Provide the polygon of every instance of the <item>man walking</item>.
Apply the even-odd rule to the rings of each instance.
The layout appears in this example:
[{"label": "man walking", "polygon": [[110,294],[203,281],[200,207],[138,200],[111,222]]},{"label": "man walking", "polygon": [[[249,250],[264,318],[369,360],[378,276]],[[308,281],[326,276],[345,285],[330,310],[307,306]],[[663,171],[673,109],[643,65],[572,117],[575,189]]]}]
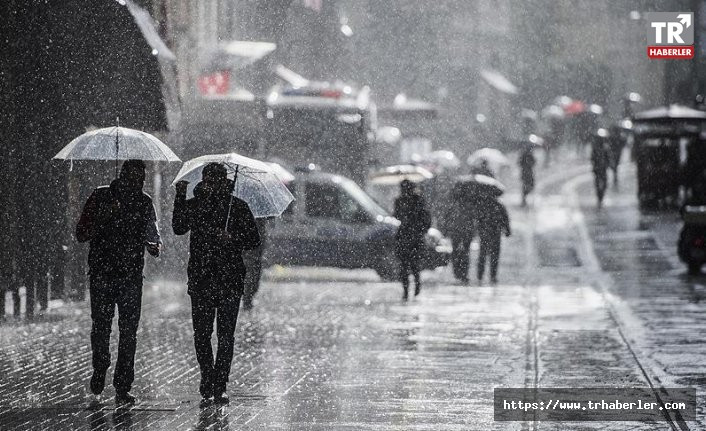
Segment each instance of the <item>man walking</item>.
[{"label": "man walking", "polygon": [[400,275],[403,287],[403,300],[408,300],[409,274],[413,275],[415,283],[415,296],[419,295],[421,289],[420,276],[420,260],[424,236],[431,223],[431,215],[425,207],[424,199],[416,191],[414,183],[404,179],[401,183],[401,195],[395,200],[393,216],[401,222],[396,235],[396,251],[401,264]]},{"label": "man walking", "polygon": [[478,200],[479,206],[477,213],[477,226],[480,242],[480,248],[477,267],[477,276],[479,283],[482,282],[485,269],[485,262],[487,257],[489,259],[490,271],[490,279],[491,283],[497,283],[497,274],[501,245],[501,235],[503,231],[508,238],[511,234],[508,214],[505,206],[496,199],[492,197],[484,197]]},{"label": "man walking", "polygon": [[533,143],[528,143],[520,155],[518,162],[521,170],[522,194],[522,201],[521,206],[525,207],[527,204],[527,196],[531,193],[534,188],[534,168],[536,160],[533,154]]},{"label": "man walking", "polygon": [[90,280],[90,298],[92,325],[91,336],[93,373],[90,383],[91,392],[96,395],[101,394],[104,388],[106,373],[110,365],[109,345],[112,321],[116,306],[119,314],[118,326],[119,332],[118,355],[113,378],[116,395],[116,405],[134,404],[135,398],[129,394],[134,378],[134,358],[136,347],[136,338],[141,310],[142,288],[142,276],[144,265],[144,249],[157,258],[160,252],[161,244],[154,206],[150,197],[142,191],[145,178],[145,163],[140,160],[129,160],[123,163],[119,177],[108,186],[100,187],[94,190],[85,205],[76,228],[76,236],[79,242],[91,241],[88,260]]},{"label": "man walking", "polygon": [[599,129],[593,137],[591,144],[591,158],[592,168],[594,175],[594,182],[597,198],[598,208],[601,208],[607,186],[607,173],[610,163],[610,157],[607,140],[608,140],[608,132],[604,129]]},{"label": "man walking", "polygon": [[468,274],[470,263],[470,245],[475,233],[475,229],[474,212],[475,212],[474,197],[464,192],[464,183],[457,183],[451,193],[452,201],[445,219],[445,228],[444,233],[451,238],[453,247],[451,259],[454,277],[462,283],[468,283]]},{"label": "man walking", "polygon": [[[203,407],[211,403],[228,404],[226,386],[230,371],[234,347],[234,335],[243,289],[243,280],[246,272],[242,256],[243,250],[257,248],[260,244],[260,236],[252,213],[246,203],[232,195],[234,182],[227,179],[226,167],[217,163],[210,163],[203,168],[202,181],[194,188],[194,197],[187,200],[186,195],[187,182],[178,182],[172,224],[175,235],[183,235],[190,231],[190,256],[188,266],[188,293],[191,298],[195,348],[201,374],[200,392]],[[217,336],[218,344],[215,362],[211,342],[215,318],[217,321]]]}]

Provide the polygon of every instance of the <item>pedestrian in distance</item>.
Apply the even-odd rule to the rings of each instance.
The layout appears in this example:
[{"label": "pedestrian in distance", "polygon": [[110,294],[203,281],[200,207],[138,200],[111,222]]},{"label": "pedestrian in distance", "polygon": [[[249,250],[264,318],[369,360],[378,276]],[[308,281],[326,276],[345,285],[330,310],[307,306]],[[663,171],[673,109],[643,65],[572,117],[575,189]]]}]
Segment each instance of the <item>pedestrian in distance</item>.
[{"label": "pedestrian in distance", "polygon": [[267,218],[257,218],[256,221],[261,240],[261,245],[250,250],[244,250],[243,257],[246,268],[246,274],[244,279],[243,308],[250,311],[253,307],[253,300],[259,289],[262,272],[264,251],[267,243],[267,233],[270,223],[274,222],[273,217]]},{"label": "pedestrian in distance", "polygon": [[[259,247],[261,242],[254,217],[247,204],[233,195],[234,181],[227,179],[227,169],[219,163],[210,163],[202,170],[202,180],[194,187],[194,198],[188,199],[186,194],[188,183],[184,181],[177,182],[172,224],[174,233],[180,236],[190,232],[190,255],[188,265],[188,293],[191,299],[195,349],[201,375],[199,391],[202,398],[201,405],[206,406],[212,403],[228,404],[228,397],[226,391],[233,355],[235,331],[246,271],[241,252]],[[211,338],[214,326],[216,319],[217,352],[214,360]]]},{"label": "pedestrian in distance", "polygon": [[592,168],[594,175],[594,184],[596,192],[598,208],[601,208],[607,186],[607,172],[610,165],[610,152],[608,146],[608,134],[607,130],[601,128],[596,131],[591,142],[591,158]]},{"label": "pedestrian in distance", "polygon": [[142,191],[145,178],[145,163],[140,160],[128,160],[123,163],[119,176],[110,185],[96,188],[87,200],[76,228],[76,236],[79,242],[90,241],[88,261],[90,281],[90,300],[92,324],[91,337],[93,373],[90,382],[90,390],[96,396],[101,394],[104,388],[106,374],[111,362],[109,348],[112,320],[117,306],[119,332],[118,353],[113,378],[117,405],[134,404],[136,398],[129,393],[134,379],[134,360],[141,309],[144,257],[145,248],[154,257],[160,256],[161,240],[157,224],[155,210],[150,196]]},{"label": "pedestrian in distance", "polygon": [[448,213],[445,218],[445,226],[444,231],[452,242],[452,254],[451,259],[454,277],[459,281],[464,283],[468,283],[468,274],[470,263],[470,245],[473,239],[475,232],[475,223],[474,216],[475,208],[473,196],[469,196],[463,192],[463,185],[459,183],[455,185],[451,195],[452,200]]},{"label": "pedestrian in distance", "polygon": [[415,283],[415,297],[421,292],[420,271],[420,261],[424,237],[431,224],[431,216],[422,197],[417,191],[414,183],[408,180],[403,180],[400,185],[401,193],[394,203],[394,215],[401,223],[396,234],[396,252],[400,262],[400,277],[403,288],[403,300],[407,300],[409,287],[409,275],[413,276]]},{"label": "pedestrian in distance", "polygon": [[527,196],[533,191],[535,183],[534,176],[534,167],[536,163],[536,160],[533,153],[533,144],[528,143],[523,150],[520,155],[518,162],[521,171],[522,193],[522,200],[521,204],[524,208],[527,204]]},{"label": "pedestrian in distance", "polygon": [[619,126],[613,126],[609,132],[608,141],[610,160],[610,168],[613,173],[613,183],[614,187],[618,187],[618,169],[621,159],[622,153],[626,143],[624,138],[621,136],[621,132]]},{"label": "pedestrian in distance", "polygon": [[478,206],[476,210],[476,225],[480,242],[480,247],[477,268],[477,278],[480,284],[484,276],[486,260],[489,260],[490,272],[490,280],[493,284],[497,283],[497,276],[501,247],[501,236],[503,232],[508,238],[511,234],[509,218],[508,213],[504,205],[495,198],[490,196],[483,196],[478,199]]}]

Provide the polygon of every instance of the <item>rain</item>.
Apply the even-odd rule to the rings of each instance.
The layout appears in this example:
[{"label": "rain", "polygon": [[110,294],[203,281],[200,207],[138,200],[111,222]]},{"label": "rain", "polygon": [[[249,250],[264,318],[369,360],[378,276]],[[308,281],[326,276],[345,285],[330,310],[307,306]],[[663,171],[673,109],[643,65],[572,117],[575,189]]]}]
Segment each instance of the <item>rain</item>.
[{"label": "rain", "polygon": [[0,57],[0,209],[0,430],[706,430],[706,300],[706,1],[377,0],[4,0],[0,6],[2,53]]}]

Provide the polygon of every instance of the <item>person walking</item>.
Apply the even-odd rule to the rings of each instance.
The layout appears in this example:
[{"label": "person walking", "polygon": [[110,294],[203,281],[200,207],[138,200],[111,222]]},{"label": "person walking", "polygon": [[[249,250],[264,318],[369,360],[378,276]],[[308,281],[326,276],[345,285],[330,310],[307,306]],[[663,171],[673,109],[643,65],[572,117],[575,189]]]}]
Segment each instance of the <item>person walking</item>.
[{"label": "person walking", "polygon": [[489,260],[490,272],[490,279],[491,283],[497,283],[497,275],[501,246],[501,235],[503,231],[508,238],[511,234],[509,217],[505,206],[494,197],[485,196],[478,199],[478,207],[476,211],[476,222],[480,243],[480,248],[477,266],[477,278],[480,284],[484,276],[486,259]]},{"label": "person walking", "polygon": [[607,171],[610,165],[610,154],[607,141],[608,135],[607,131],[604,129],[599,129],[593,137],[591,144],[591,158],[592,168],[594,175],[594,182],[598,203],[598,208],[601,208],[607,185]]},{"label": "person walking", "polygon": [[76,228],[76,237],[79,242],[90,241],[88,261],[90,281],[90,302],[92,323],[91,336],[93,373],[90,382],[90,390],[95,395],[100,395],[104,389],[106,373],[110,365],[109,345],[113,316],[117,305],[119,334],[118,353],[113,379],[117,405],[133,404],[136,398],[129,393],[134,379],[134,360],[141,309],[144,257],[145,248],[154,257],[160,256],[161,240],[157,224],[155,208],[149,195],[142,191],[145,178],[145,163],[140,160],[128,160],[123,163],[119,176],[110,185],[96,188],[86,202]]},{"label": "person walking", "polygon": [[[205,406],[213,402],[217,404],[228,404],[228,397],[226,391],[233,355],[235,330],[246,271],[241,252],[259,247],[261,242],[254,217],[247,204],[233,195],[234,181],[228,180],[226,167],[218,163],[210,163],[203,168],[201,181],[195,186],[193,198],[187,200],[186,193],[188,183],[184,181],[177,182],[172,225],[175,235],[183,235],[191,231],[188,270],[188,293],[191,299],[195,350],[201,374],[199,390],[202,400],[201,405]],[[217,322],[217,353],[214,361],[211,339],[216,318]]]},{"label": "person walking", "polygon": [[445,227],[444,232],[452,241],[452,254],[451,259],[454,277],[459,281],[466,283],[468,282],[468,274],[470,263],[470,245],[475,233],[474,224],[475,226],[474,215],[475,207],[467,194],[463,192],[463,183],[457,183],[454,187],[452,194],[451,193],[452,201],[448,213],[445,218]]},{"label": "person walking", "polygon": [[413,276],[415,283],[415,297],[421,292],[420,273],[420,260],[424,236],[431,224],[431,216],[426,207],[424,199],[418,193],[414,184],[408,180],[403,180],[400,185],[401,193],[394,203],[394,209],[393,216],[398,219],[401,223],[396,234],[396,252],[401,264],[400,271],[400,277],[403,287],[403,300],[408,300],[409,274]]},{"label": "person walking", "polygon": [[610,168],[613,173],[613,183],[615,189],[618,185],[618,168],[620,164],[622,153],[626,143],[625,139],[621,135],[620,127],[616,126],[612,126],[608,138],[608,143],[610,159]]},{"label": "person walking", "polygon": [[533,154],[533,144],[528,143],[520,155],[518,163],[521,170],[522,194],[522,202],[521,204],[524,208],[527,204],[527,196],[534,190],[534,167],[536,163],[536,160]]}]

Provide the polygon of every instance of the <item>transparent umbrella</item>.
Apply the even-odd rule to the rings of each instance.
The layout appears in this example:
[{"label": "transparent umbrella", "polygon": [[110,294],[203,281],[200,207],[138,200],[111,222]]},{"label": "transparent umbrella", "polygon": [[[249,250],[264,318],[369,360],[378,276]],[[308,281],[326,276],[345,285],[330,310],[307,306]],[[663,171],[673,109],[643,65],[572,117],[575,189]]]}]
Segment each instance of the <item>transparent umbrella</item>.
[{"label": "transparent umbrella", "polygon": [[187,189],[187,197],[192,197],[196,184],[201,181],[203,168],[210,163],[219,163],[226,167],[229,179],[235,180],[233,196],[240,198],[248,204],[255,217],[259,218],[280,216],[294,199],[291,193],[279,178],[273,166],[268,163],[243,156],[235,153],[201,156],[185,162],[171,185],[174,185],[181,180],[189,182]]},{"label": "transparent umbrella", "polygon": [[180,160],[169,147],[153,135],[138,130],[116,126],[93,130],[76,137],[52,158],[64,160],[116,160],[116,176],[117,174],[117,161],[122,160],[137,159],[147,161],[179,162]]}]

